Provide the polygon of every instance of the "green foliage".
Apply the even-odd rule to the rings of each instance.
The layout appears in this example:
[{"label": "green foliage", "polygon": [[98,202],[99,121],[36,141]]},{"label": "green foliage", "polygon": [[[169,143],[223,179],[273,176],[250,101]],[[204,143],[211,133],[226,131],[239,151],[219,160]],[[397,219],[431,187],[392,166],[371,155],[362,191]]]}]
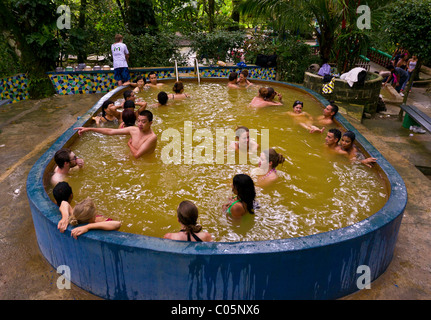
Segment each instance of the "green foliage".
[{"label": "green foliage", "polygon": [[19,58],[18,58],[13,50],[6,42],[1,36],[0,38],[0,78],[5,78],[17,74],[21,72],[21,67],[19,62]]},{"label": "green foliage", "polygon": [[431,0],[399,0],[392,3],[391,9],[392,9],[387,19],[387,31],[392,41],[399,44],[400,46],[408,49],[410,53],[418,55],[419,59],[429,59],[431,55]]},{"label": "green foliage", "polygon": [[289,39],[278,43],[276,47],[277,56],[277,72],[279,80],[294,83],[302,83],[304,79],[304,73],[312,63],[319,63],[320,60],[318,56],[312,55],[311,48],[310,46],[302,41],[294,39]]},{"label": "green foliage", "polygon": [[215,31],[210,33],[198,32],[189,34],[188,36],[191,42],[191,48],[196,54],[197,59],[201,61],[205,58],[214,64],[219,60],[226,61],[228,57],[228,52],[234,49],[243,47],[245,35],[242,31]]},{"label": "green foliage", "polygon": [[254,64],[256,60],[258,54],[271,55],[276,53],[276,48],[275,41],[268,33],[262,32],[254,32],[251,36],[246,39],[244,46],[246,52],[245,55],[245,59],[246,63],[250,64]]},{"label": "green foliage", "polygon": [[[179,65],[185,64],[187,57],[180,54],[179,49],[179,38],[171,34],[156,33],[155,35],[147,34],[137,36],[129,34],[123,34],[123,41],[127,46],[130,53],[129,63],[129,67],[156,67],[173,65],[176,59]],[[113,41],[106,43],[107,55],[111,56],[111,45]]]}]

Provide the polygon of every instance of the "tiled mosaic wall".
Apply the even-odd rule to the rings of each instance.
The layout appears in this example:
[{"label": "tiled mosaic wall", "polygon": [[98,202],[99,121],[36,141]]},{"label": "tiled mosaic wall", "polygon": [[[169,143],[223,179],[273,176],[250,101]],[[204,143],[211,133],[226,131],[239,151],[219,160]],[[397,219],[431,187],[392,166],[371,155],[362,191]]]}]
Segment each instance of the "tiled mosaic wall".
[{"label": "tiled mosaic wall", "polygon": [[[62,95],[75,94],[80,94],[103,93],[108,92],[116,87],[113,71],[88,71],[82,72],[47,73],[57,93]],[[0,79],[0,99],[9,99],[13,102],[24,100],[29,98],[29,94],[27,88],[28,80],[25,74],[20,74],[8,78]],[[209,77],[216,77],[227,78],[230,72],[239,72],[243,69],[235,67],[221,67],[211,68],[205,67],[200,70],[200,76],[204,78]],[[250,79],[275,80],[276,72],[274,68],[247,67]],[[173,68],[167,69],[154,69],[159,79],[175,78],[175,73]],[[139,69],[137,70],[130,70],[132,80],[141,75],[148,79],[148,75],[152,69]],[[193,67],[184,67],[179,68],[180,78],[182,73],[187,74],[193,71]]]},{"label": "tiled mosaic wall", "polygon": [[[104,93],[116,88],[116,82],[113,76],[113,71],[87,71],[85,72],[48,73],[55,89],[58,94]],[[241,68],[229,68],[203,68],[200,72],[200,77],[228,77],[229,73],[233,71],[240,72]],[[250,79],[275,80],[275,69],[264,69],[257,67],[248,67]],[[154,70],[157,73],[158,79],[175,78],[175,73],[172,67],[171,69],[160,69]],[[142,70],[130,70],[131,78],[132,82],[137,76],[141,75],[148,79],[148,74],[153,70]],[[180,78],[182,73],[192,72],[193,68],[179,68]]]},{"label": "tiled mosaic wall", "polygon": [[27,88],[28,80],[25,74],[19,74],[14,76],[6,78],[0,79],[0,100],[5,100],[10,99],[12,103],[15,102],[27,99],[29,98],[29,94]]}]

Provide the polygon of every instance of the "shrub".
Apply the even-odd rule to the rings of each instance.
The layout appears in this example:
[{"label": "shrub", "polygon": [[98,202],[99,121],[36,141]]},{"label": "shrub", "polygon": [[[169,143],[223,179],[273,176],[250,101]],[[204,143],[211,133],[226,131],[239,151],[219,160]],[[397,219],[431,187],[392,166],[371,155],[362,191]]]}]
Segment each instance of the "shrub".
[{"label": "shrub", "polygon": [[192,33],[188,35],[191,42],[191,48],[196,54],[198,61],[202,61],[205,57],[211,63],[215,64],[218,60],[227,61],[228,57],[228,52],[233,51],[231,50],[242,48],[244,44],[245,34],[240,31],[234,31],[230,32],[226,31],[216,31],[210,33],[200,32]]}]

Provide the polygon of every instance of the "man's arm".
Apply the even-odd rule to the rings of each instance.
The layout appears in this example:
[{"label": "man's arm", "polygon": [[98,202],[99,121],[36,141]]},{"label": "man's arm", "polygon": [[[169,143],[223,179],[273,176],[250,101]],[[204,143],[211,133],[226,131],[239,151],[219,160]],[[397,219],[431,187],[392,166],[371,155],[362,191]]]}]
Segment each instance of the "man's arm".
[{"label": "man's arm", "polygon": [[125,135],[130,134],[130,131],[132,127],[128,127],[115,129],[111,128],[105,128],[85,127],[77,127],[73,130],[78,130],[78,134],[80,135],[85,132],[87,131],[91,131],[107,135]]}]

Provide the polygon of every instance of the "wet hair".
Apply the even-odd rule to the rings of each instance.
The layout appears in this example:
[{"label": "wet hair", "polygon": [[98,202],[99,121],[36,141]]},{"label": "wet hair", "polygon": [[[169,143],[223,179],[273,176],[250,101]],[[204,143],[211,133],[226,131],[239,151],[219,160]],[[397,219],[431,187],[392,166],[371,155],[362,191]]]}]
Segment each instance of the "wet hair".
[{"label": "wet hair", "polygon": [[153,113],[151,111],[147,110],[144,110],[140,112],[139,115],[142,116],[146,116],[149,122],[151,122],[153,119]]},{"label": "wet hair", "polygon": [[115,42],[118,42],[122,40],[123,38],[124,37],[120,34],[116,34],[115,37]]},{"label": "wet hair", "polygon": [[272,87],[268,87],[267,90],[267,94],[265,98],[266,99],[271,99],[275,93],[275,91]]},{"label": "wet hair", "polygon": [[265,99],[268,94],[268,88],[264,87],[261,87],[258,92],[259,92],[259,95],[263,98]]},{"label": "wet hair", "polygon": [[271,162],[272,162],[272,164],[271,169],[272,169],[276,168],[279,164],[284,162],[285,161],[285,157],[283,155],[276,152],[275,149],[271,148],[270,149],[263,151],[267,159],[268,163]]},{"label": "wet hair", "polygon": [[332,128],[327,132],[332,133],[333,133],[334,137],[335,138],[339,140],[337,141],[340,141],[342,134],[340,130],[335,128]]},{"label": "wet hair", "polygon": [[330,103],[331,108],[332,106],[332,110],[334,113],[332,117],[332,118],[335,117],[335,116],[338,112],[339,108],[338,107],[335,103],[331,102]]},{"label": "wet hair", "polygon": [[73,226],[84,223],[88,223],[95,219],[96,213],[96,207],[92,199],[90,198],[86,198],[86,199],[78,203],[73,210],[72,214],[69,218],[69,224]]},{"label": "wet hair", "polygon": [[233,80],[237,79],[238,75],[236,72],[231,72],[229,75],[229,81],[233,81]]},{"label": "wet hair", "polygon": [[238,126],[235,130],[235,137],[239,137],[238,138],[245,132],[249,132],[249,129],[247,127],[243,126]]},{"label": "wet hair", "polygon": [[53,190],[53,195],[55,199],[58,206],[60,206],[62,201],[70,202],[69,201],[70,199],[73,194],[72,189],[68,183],[64,181],[60,181],[62,182],[57,183]]},{"label": "wet hair", "polygon": [[139,80],[143,80],[144,84],[146,84],[146,80],[145,77],[144,77],[140,75],[141,76],[137,76],[136,80],[135,78],[135,82],[136,84]]},{"label": "wet hair", "polygon": [[166,105],[166,104],[168,100],[168,96],[166,92],[162,91],[160,91],[157,96],[158,102],[162,105]]},{"label": "wet hair", "polygon": [[174,92],[179,94],[184,88],[184,86],[182,82],[181,81],[177,81],[177,83],[176,81],[173,87],[173,90]]},{"label": "wet hair", "polygon": [[115,103],[110,100],[106,100],[102,105],[102,116],[103,118],[106,114],[106,111],[105,111],[108,107],[109,105]]},{"label": "wet hair", "polygon": [[240,73],[243,74],[245,78],[247,78],[249,74],[249,71],[247,69],[243,69]]},{"label": "wet hair", "polygon": [[154,74],[155,75],[157,74],[153,71],[151,71],[150,73],[149,71],[148,78],[152,75]]},{"label": "wet hair", "polygon": [[351,139],[351,143],[353,144],[353,141],[354,143],[356,137],[354,132],[350,131],[346,131],[343,135],[343,137],[345,136]]},{"label": "wet hair", "polygon": [[178,220],[185,228],[186,233],[190,234],[193,233],[199,233],[202,229],[202,225],[197,224],[198,214],[198,209],[194,203],[190,201],[186,200],[180,203],[177,209],[177,214]]},{"label": "wet hair", "polygon": [[296,100],[293,104],[292,108],[293,107],[294,107],[299,104],[303,106],[303,102],[298,100]]},{"label": "wet hair", "polygon": [[135,105],[134,101],[130,100],[128,100],[124,102],[123,108],[124,110],[127,109],[133,109],[134,111]]},{"label": "wet hair", "polygon": [[254,183],[250,176],[243,174],[236,174],[233,178],[233,187],[236,189],[239,199],[246,204],[247,209],[249,213],[254,214],[254,202],[256,194]]},{"label": "wet hair", "polygon": [[63,168],[65,163],[68,162],[70,162],[70,156],[71,150],[67,148],[62,148],[56,152],[54,156],[54,160],[58,167],[61,169]]},{"label": "wet hair", "polygon": [[129,108],[126,108],[122,113],[122,118],[125,127],[134,126],[136,121],[136,115],[133,109]]},{"label": "wet hair", "polygon": [[126,100],[131,97],[133,91],[131,90],[126,90],[125,92],[124,90],[123,96],[125,100]]}]

